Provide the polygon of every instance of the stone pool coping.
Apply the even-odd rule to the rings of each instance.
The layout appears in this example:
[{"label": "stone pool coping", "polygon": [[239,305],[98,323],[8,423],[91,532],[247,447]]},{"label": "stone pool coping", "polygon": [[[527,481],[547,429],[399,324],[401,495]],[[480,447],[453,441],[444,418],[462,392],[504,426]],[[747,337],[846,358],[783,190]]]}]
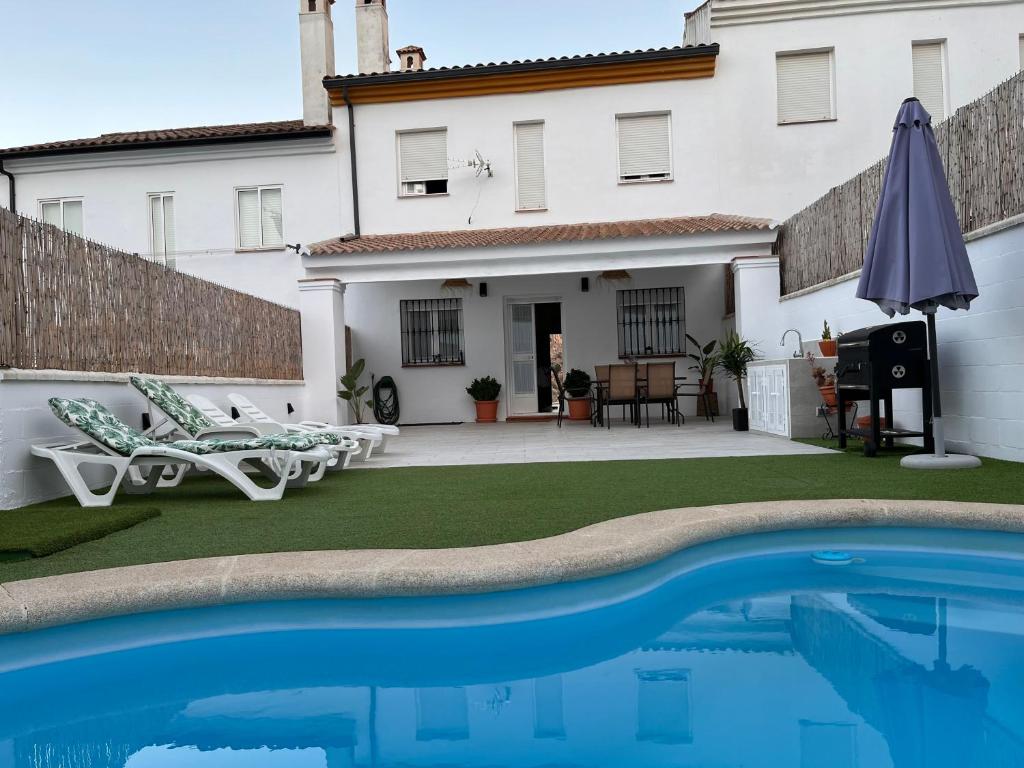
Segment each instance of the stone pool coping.
[{"label": "stone pool coping", "polygon": [[546,539],[455,549],[314,551],[228,556],[105,569],[0,584],[0,635],[120,615],[183,608],[280,599],[354,598],[470,594],[546,585],[614,574],[648,564],[691,546],[740,535],[786,530],[876,526],[955,528],[1024,533],[1024,505],[904,500],[818,500],[763,502],[663,510],[609,520]]}]

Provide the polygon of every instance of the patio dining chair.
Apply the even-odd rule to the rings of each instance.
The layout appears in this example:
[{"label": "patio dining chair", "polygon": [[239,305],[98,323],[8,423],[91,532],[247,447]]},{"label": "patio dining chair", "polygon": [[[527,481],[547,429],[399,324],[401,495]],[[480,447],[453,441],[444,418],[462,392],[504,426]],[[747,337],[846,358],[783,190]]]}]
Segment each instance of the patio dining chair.
[{"label": "patio dining chair", "polygon": [[632,422],[639,426],[639,390],[636,364],[617,364],[609,366],[607,395],[605,399],[607,426],[610,430],[611,424],[611,407],[620,404],[623,408],[623,416],[625,420],[625,410],[628,405]]},{"label": "patio dining chair", "polygon": [[590,394],[591,402],[591,420],[592,426],[596,427],[603,422],[603,414],[604,402],[607,396],[608,376],[609,365],[595,365],[595,377]]},{"label": "patio dining chair", "polygon": [[645,387],[642,393],[648,429],[650,425],[650,405],[654,403],[662,406],[663,415],[667,415],[668,420],[678,426],[678,392],[675,379],[675,361],[662,363],[650,363],[645,366],[647,374]]}]

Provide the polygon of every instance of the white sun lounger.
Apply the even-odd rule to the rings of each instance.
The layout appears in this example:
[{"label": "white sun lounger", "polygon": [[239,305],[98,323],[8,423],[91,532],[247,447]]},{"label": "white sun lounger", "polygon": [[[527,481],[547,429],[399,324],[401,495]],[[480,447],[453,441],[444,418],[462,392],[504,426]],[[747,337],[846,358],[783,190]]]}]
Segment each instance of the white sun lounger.
[{"label": "white sun lounger", "polygon": [[[118,490],[123,487],[126,493],[148,493],[158,488],[178,485],[187,469],[194,467],[211,471],[229,481],[253,501],[280,500],[287,486],[309,470],[303,463],[315,459],[300,452],[250,446],[258,444],[258,440],[227,441],[223,440],[158,442],[127,426],[107,410],[90,402],[53,398],[49,402],[55,415],[85,438],[81,441],[53,441],[30,446],[32,454],[53,461],[82,507],[110,506]],[[110,487],[104,492],[92,491],[82,473],[82,468],[89,465],[109,466],[115,472]],[[273,467],[274,486],[261,488],[243,471],[242,464],[254,466],[269,476],[266,467]],[[165,468],[176,469],[173,477],[163,477]]]},{"label": "white sun lounger", "polygon": [[[130,382],[164,417],[166,421],[182,434],[195,439],[215,438],[228,439],[246,436],[259,436],[276,442],[281,449],[289,450],[299,436],[291,435],[280,429],[275,431],[249,424],[218,425],[171,387],[158,379],[131,375]],[[321,456],[321,464],[309,476],[309,481],[316,481],[322,478],[328,466],[340,469],[347,465],[350,455],[359,450],[358,444],[351,440],[326,431],[309,434],[310,439],[317,444],[317,448],[309,447],[308,441],[298,440],[306,456]],[[163,426],[162,422],[154,426],[153,430]]]},{"label": "white sun lounger", "polygon": [[[308,434],[314,430],[293,429],[291,425],[281,424],[270,419],[258,422],[238,422],[207,398],[201,395],[191,394],[185,398],[207,418],[219,427],[227,428],[238,427],[255,430],[264,435],[285,434]],[[353,442],[357,447],[348,447],[343,454],[344,461],[331,464],[333,468],[340,469],[347,465],[353,457],[358,459],[373,447],[375,436],[354,430],[315,430],[316,431],[332,431]]]},{"label": "white sun lounger", "polygon": [[[367,433],[379,438],[379,444],[375,444],[374,448],[382,452],[386,449],[389,437],[394,437],[400,434],[399,428],[391,425],[373,424],[363,424],[344,426],[332,425],[325,422],[311,421],[306,420],[286,426],[304,430],[353,430]],[[273,419],[243,395],[231,392],[227,397],[238,409],[243,414],[254,422],[273,422]]]}]

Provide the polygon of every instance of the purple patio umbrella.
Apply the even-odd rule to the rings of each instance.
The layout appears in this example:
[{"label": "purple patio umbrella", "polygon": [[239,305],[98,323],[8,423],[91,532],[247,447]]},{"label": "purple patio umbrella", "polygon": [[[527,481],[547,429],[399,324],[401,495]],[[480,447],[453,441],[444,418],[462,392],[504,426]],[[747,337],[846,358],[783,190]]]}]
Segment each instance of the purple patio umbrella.
[{"label": "purple patio umbrella", "polygon": [[876,303],[887,315],[906,314],[912,309],[920,310],[927,318],[933,402],[934,455],[905,457],[904,466],[946,468],[954,466],[976,466],[981,463],[974,457],[946,455],[942,423],[935,318],[938,307],[967,310],[978,292],[932,128],[930,115],[916,98],[908,98],[902,104],[894,126],[892,144],[856,296]]}]

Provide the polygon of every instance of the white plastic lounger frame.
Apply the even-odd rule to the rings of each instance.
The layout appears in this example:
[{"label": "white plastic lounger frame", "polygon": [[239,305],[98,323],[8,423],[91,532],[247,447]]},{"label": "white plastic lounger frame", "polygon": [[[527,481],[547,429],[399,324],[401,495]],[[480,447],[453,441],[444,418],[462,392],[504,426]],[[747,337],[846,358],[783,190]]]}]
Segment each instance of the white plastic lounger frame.
[{"label": "white plastic lounger frame", "polygon": [[252,421],[244,423],[265,424],[274,424],[295,433],[311,431],[330,430],[359,441],[360,451],[354,457],[360,461],[367,461],[376,449],[383,449],[386,439],[385,435],[373,425],[343,426],[330,425],[325,423],[303,422],[291,424],[279,424],[245,396],[237,393],[230,393],[227,397],[243,416]]},{"label": "white plastic lounger frame", "polygon": [[[259,422],[243,423],[237,422],[206,397],[200,395],[192,394],[185,398],[209,419],[219,427],[241,427],[250,429],[262,435],[297,434],[308,430],[297,430],[287,429],[288,425],[283,425],[270,420]],[[333,454],[327,466],[338,471],[349,465],[352,456],[362,452],[362,447],[356,442],[356,436],[348,434],[341,435],[350,439],[345,444],[334,446],[322,446]]]},{"label": "white plastic lounger frame", "polygon": [[[398,428],[385,424],[357,424],[344,426],[318,421],[301,421],[295,424],[283,425],[294,431],[315,431],[321,429],[328,429],[344,434],[348,433],[361,435],[369,441],[366,451],[359,454],[358,458],[365,462],[377,449],[383,454],[389,436],[393,437],[398,434]],[[256,423],[270,423],[274,421],[249,398],[236,392],[232,392],[226,397],[242,414]]]},{"label": "white plastic lounger frame", "polygon": [[[147,493],[157,488],[177,484],[184,469],[194,466],[212,471],[232,483],[252,501],[280,500],[289,481],[295,473],[301,453],[261,450],[248,450],[200,455],[164,446],[148,446],[137,449],[129,456],[118,455],[83,433],[87,441],[76,443],[58,442],[33,445],[30,452],[34,455],[52,460],[82,507],[110,506],[122,483],[127,493]],[[272,458],[279,471],[279,479],[273,487],[261,488],[244,472],[240,465],[246,462],[262,462]],[[114,478],[108,490],[98,493],[91,489],[82,474],[82,465],[102,465],[114,469]],[[142,484],[131,479],[129,468],[148,468],[148,476]],[[179,470],[171,480],[162,477],[163,469],[175,465]]]},{"label": "white plastic lounger frame", "polygon": [[[182,434],[191,439],[231,439],[268,436],[281,433],[264,431],[254,425],[232,423],[224,426],[216,425],[207,428],[192,430],[188,429],[163,408],[154,398],[135,385],[133,376],[133,388],[146,398],[151,407],[163,416],[163,421],[155,424],[143,434],[154,434],[163,424],[168,424]],[[330,451],[328,445],[299,452],[302,462],[311,462],[313,466],[292,480],[290,487],[300,487],[309,482],[315,482],[323,478],[329,466],[342,463],[340,451]],[[276,475],[274,468],[270,466],[270,471]],[[330,448],[339,448],[342,446],[330,446]],[[182,397],[177,393],[173,393],[178,398]],[[161,385],[172,391],[167,385]],[[197,469],[203,468],[197,465]]]}]

